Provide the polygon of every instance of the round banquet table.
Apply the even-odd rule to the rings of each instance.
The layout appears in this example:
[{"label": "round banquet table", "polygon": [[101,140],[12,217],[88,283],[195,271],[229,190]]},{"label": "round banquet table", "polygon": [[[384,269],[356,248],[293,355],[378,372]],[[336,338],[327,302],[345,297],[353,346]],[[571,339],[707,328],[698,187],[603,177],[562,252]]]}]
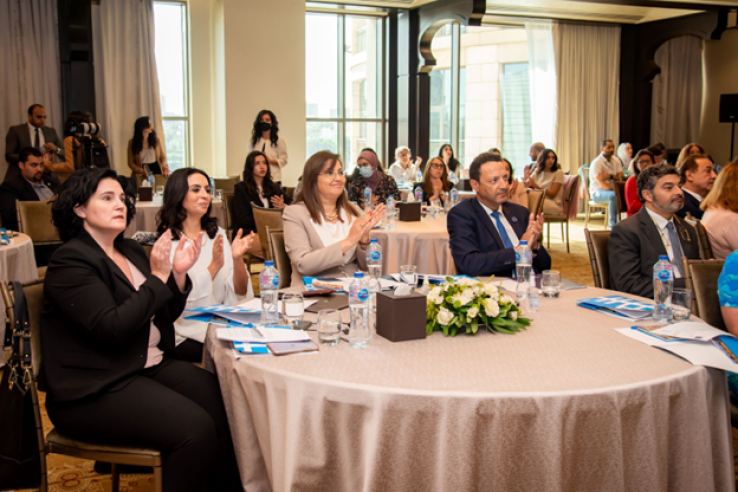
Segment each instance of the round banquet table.
[{"label": "round banquet table", "polygon": [[344,340],[334,347],[321,346],[318,353],[280,357],[264,356],[236,359],[230,345],[217,339],[211,326],[206,341],[206,366],[218,372],[245,491],[402,491],[496,490],[503,491],[733,491],[734,481],[725,373],[695,365],[613,331],[629,325],[628,321],[575,306],[576,299],[613,294],[598,288],[563,292],[558,300],[541,298],[539,311],[527,331],[511,336],[485,332],[448,338],[437,332],[423,340],[392,343],[376,335],[366,350],[351,349]]},{"label": "round banquet table", "polygon": [[[476,196],[476,193],[472,191],[460,191],[459,196],[461,200],[470,199]],[[402,201],[407,201],[407,199],[412,192],[412,190],[400,189]]]},{"label": "round banquet table", "polygon": [[[131,237],[137,231],[156,232],[156,215],[162,206],[151,201],[145,202],[141,201],[136,204],[136,215],[127,228],[125,232],[125,237]],[[211,216],[217,217],[219,226],[225,228],[226,223],[225,214],[225,209],[222,201],[212,201]]]},{"label": "round banquet table", "polygon": [[430,216],[422,217],[421,221],[407,222],[396,220],[396,227],[392,230],[375,230],[370,233],[370,238],[375,238],[382,247],[383,257],[383,274],[399,273],[401,265],[416,265],[420,274],[455,274],[455,268],[449,245],[449,236],[446,225],[446,213],[439,213],[434,220]]},{"label": "round banquet table", "polygon": [[[17,236],[10,238],[10,245],[0,246],[0,280],[7,281],[16,281],[27,282],[38,278],[38,272],[34,253],[33,244],[29,236],[18,232]],[[2,343],[5,331],[5,322],[0,323],[0,343]],[[4,301],[0,295],[0,307],[3,319],[6,313]],[[4,363],[4,358],[0,352],[0,368]]]}]

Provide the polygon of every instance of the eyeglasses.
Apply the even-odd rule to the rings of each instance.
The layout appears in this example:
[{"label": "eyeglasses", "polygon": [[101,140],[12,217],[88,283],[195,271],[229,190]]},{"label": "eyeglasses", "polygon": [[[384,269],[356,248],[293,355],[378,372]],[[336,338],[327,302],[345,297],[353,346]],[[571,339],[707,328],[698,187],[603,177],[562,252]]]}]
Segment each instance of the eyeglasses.
[{"label": "eyeglasses", "polygon": [[435,163],[431,165],[431,168],[441,168],[445,167],[444,165]]},{"label": "eyeglasses", "polygon": [[323,175],[328,177],[331,179],[345,177],[346,175],[345,171],[342,169],[338,169],[340,170],[331,170],[327,171],[324,173],[319,173],[319,175]]},{"label": "eyeglasses", "polygon": [[637,164],[641,165],[646,164],[652,164],[652,161],[648,159],[644,160],[641,160],[637,161]]}]

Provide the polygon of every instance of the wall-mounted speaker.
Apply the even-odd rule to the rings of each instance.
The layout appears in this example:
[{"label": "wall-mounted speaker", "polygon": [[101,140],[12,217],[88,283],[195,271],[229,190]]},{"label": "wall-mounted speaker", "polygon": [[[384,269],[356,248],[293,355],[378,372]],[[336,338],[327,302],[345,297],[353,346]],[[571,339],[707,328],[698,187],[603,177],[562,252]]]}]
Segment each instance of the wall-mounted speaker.
[{"label": "wall-mounted speaker", "polygon": [[738,122],[738,94],[722,94],[720,98],[719,121],[721,123],[731,123]]}]

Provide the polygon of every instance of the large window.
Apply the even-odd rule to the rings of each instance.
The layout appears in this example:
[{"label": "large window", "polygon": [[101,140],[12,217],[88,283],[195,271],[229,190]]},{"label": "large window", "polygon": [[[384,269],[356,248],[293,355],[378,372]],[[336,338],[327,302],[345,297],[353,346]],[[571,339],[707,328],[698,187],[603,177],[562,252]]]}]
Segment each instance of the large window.
[{"label": "large window", "polygon": [[352,170],[361,150],[366,147],[372,147],[380,156],[384,154],[384,130],[385,126],[383,96],[383,17],[376,17],[326,13],[306,13],[306,152],[308,156],[320,150],[329,150],[342,156],[347,169]]},{"label": "large window", "polygon": [[163,120],[164,138],[167,155],[168,165],[172,171],[189,165],[189,151],[190,147],[189,94],[188,84],[189,76],[187,26],[187,7],[185,2],[165,1],[154,1],[155,40],[155,55]]}]

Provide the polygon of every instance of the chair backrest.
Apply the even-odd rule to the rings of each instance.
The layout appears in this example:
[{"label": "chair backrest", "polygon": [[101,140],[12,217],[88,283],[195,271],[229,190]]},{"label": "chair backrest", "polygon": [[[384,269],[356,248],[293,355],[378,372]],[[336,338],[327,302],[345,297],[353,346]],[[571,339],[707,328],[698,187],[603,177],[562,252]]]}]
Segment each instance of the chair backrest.
[{"label": "chair backrest", "polygon": [[214,182],[216,190],[219,189],[223,191],[223,193],[233,193],[235,185],[239,182],[238,177],[234,178],[233,176],[228,178],[215,178]]},{"label": "chair backrest", "polygon": [[154,194],[156,191],[156,187],[158,186],[162,186],[166,187],[167,181],[168,181],[168,177],[163,175],[164,174],[160,174],[158,175],[154,175]]},{"label": "chair backrest", "polygon": [[709,260],[714,258],[710,241],[706,228],[702,225],[700,220],[695,218],[688,212],[684,220],[689,224],[694,227],[697,233],[699,246],[700,258],[704,260]]},{"label": "chair backrest", "polygon": [[279,273],[279,288],[281,289],[290,287],[291,283],[292,271],[291,261],[286,251],[284,240],[284,234],[282,230],[273,230],[267,226],[266,228],[268,233],[270,250],[276,268]]},{"label": "chair backrest", "polygon": [[233,202],[234,192],[224,192],[223,199],[225,203],[225,228],[229,235],[232,231],[233,227]]},{"label": "chair backrest", "polygon": [[724,260],[689,260],[685,257],[683,261],[685,275],[684,279],[686,288],[692,291],[692,313],[707,323],[722,330],[727,330],[722,317],[717,286],[719,277],[723,269]]},{"label": "chair backrest", "polygon": [[584,184],[584,194],[585,200],[589,201],[589,189],[590,185],[589,170],[589,163],[585,163],[579,170],[579,174]]},{"label": "chair backrest", "polygon": [[621,213],[627,212],[627,204],[625,200],[625,181],[619,181],[615,180],[617,181],[613,181],[613,185],[615,193],[617,210],[619,219]]},{"label": "chair backrest", "polygon": [[51,203],[44,201],[20,201],[16,200],[16,206],[19,232],[23,233],[29,236],[35,245],[54,244],[61,244],[60,237],[56,228],[51,221]]},{"label": "chair backrest", "polygon": [[295,187],[284,187],[285,195],[286,195],[290,197],[290,199],[294,199],[294,197]]},{"label": "chair backrest", "polygon": [[273,230],[282,230],[283,226],[282,219],[283,208],[273,209],[260,207],[251,202],[255,223],[264,254],[265,260],[272,260],[271,253],[268,247],[268,236],[266,232],[266,226]]},{"label": "chair backrest", "polygon": [[570,207],[574,204],[578,202],[577,197],[578,197],[577,193],[579,188],[580,179],[580,175],[565,175],[563,198],[564,199],[563,208],[563,214],[569,216]]},{"label": "chair backrest", "polygon": [[[37,377],[40,369],[42,357],[40,345],[40,315],[43,309],[44,299],[44,278],[22,283],[29,319],[31,335],[32,369],[34,381]],[[12,284],[2,281],[0,284],[0,289],[6,308],[6,313],[7,317],[10,321],[10,326],[14,326],[14,314],[13,310],[15,302],[15,294]]]},{"label": "chair backrest", "polygon": [[544,190],[527,190],[528,196],[528,208],[531,213],[537,216],[542,213],[544,201]]},{"label": "chair backrest", "polygon": [[595,287],[609,289],[610,287],[608,250],[610,230],[591,230],[585,228],[585,235]]}]

